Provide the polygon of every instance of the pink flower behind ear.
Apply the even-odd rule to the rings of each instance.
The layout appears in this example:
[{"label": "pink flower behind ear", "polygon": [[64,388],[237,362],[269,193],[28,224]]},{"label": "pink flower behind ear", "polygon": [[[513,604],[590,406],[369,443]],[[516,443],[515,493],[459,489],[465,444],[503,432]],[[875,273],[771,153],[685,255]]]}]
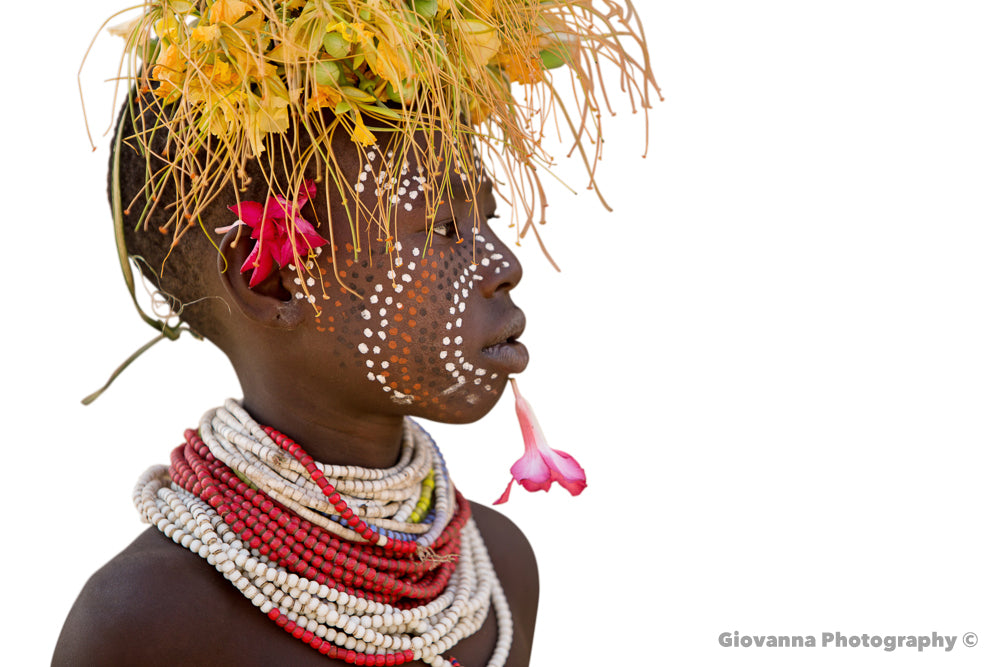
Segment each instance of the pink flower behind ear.
[{"label": "pink flower behind ear", "polygon": [[[299,189],[297,201],[293,204],[280,196],[268,197],[264,205],[250,200],[228,208],[240,218],[235,224],[245,223],[252,228],[251,237],[257,242],[241,268],[241,272],[252,270],[249,286],[253,288],[273,272],[276,263],[279,267],[293,264],[302,267],[301,258],[309,255],[312,250],[326,244],[326,240],[317,233],[313,225],[299,215],[300,208],[317,193],[314,181],[306,180]],[[221,233],[231,228],[226,227],[215,230]]]},{"label": "pink flower behind ear", "polygon": [[530,492],[541,490],[548,491],[553,481],[559,483],[574,496],[582,492],[586,485],[586,475],[582,468],[572,456],[548,446],[536,417],[527,401],[521,396],[515,380],[510,380],[515,396],[515,407],[525,444],[525,453],[511,468],[512,478],[501,497],[492,504],[500,504],[508,501],[512,485],[516,481]]}]

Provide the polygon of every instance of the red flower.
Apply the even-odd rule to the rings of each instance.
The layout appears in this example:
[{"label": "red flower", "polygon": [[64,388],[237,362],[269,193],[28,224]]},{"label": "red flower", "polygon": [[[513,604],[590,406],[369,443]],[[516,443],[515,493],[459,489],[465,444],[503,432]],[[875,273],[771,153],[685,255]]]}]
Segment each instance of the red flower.
[{"label": "red flower", "polygon": [[525,444],[525,453],[510,469],[513,476],[502,496],[492,504],[507,503],[513,482],[516,481],[530,492],[541,490],[548,491],[553,481],[559,483],[575,497],[587,487],[585,472],[573,457],[561,451],[549,448],[537,420],[530,406],[518,391],[516,381],[510,380],[515,396],[515,407]]},{"label": "red flower", "polygon": [[301,258],[308,256],[311,250],[326,244],[327,240],[318,234],[313,225],[300,216],[301,207],[316,194],[316,187],[314,181],[306,180],[299,191],[297,200],[293,203],[280,196],[269,197],[263,205],[253,201],[246,201],[229,207],[239,218],[236,224],[243,223],[252,228],[251,237],[257,241],[241,268],[241,273],[253,269],[249,284],[251,288],[257,285],[273,271],[276,263],[279,267],[294,263],[298,268],[303,266]]}]

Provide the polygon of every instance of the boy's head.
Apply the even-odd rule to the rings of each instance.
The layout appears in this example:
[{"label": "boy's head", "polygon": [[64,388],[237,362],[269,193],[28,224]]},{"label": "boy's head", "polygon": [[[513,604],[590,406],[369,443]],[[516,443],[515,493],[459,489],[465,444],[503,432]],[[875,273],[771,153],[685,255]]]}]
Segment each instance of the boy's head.
[{"label": "boy's head", "polygon": [[[635,103],[646,108],[652,80],[637,17],[615,3],[442,1],[438,3],[207,1],[151,4],[127,30],[124,63],[140,65],[126,78],[136,90],[120,124],[112,159],[121,175],[112,179],[112,208],[120,211],[121,245],[154,280],[184,321],[229,354],[245,388],[306,382],[319,395],[346,377],[339,401],[364,403],[358,409],[405,412],[458,421],[481,415],[494,402],[508,374],[523,369],[528,354],[516,340],[524,321],[507,294],[521,276],[516,260],[485,224],[494,209],[491,175],[496,175],[523,235],[531,225],[532,212],[545,208],[537,172],[552,165],[540,144],[543,129],[558,115],[591,176],[601,147],[602,62],[611,63]],[[566,66],[576,105],[558,95],[546,70]],[[488,153],[485,166],[474,149],[477,139]],[[624,42],[639,46],[643,57],[631,57]]]},{"label": "boy's head", "polygon": [[[310,169],[303,181],[303,196],[293,202],[281,198],[279,168],[266,175],[257,163],[246,175],[244,191],[222,190],[178,237],[160,228],[172,212],[166,207],[147,208],[149,163],[165,162],[159,140],[143,155],[126,135],[118,156],[128,253],[140,257],[145,273],[174,305],[181,318],[228,353],[243,383],[275,384],[291,378],[318,396],[331,396],[360,411],[415,414],[443,421],[471,421],[483,415],[497,401],[509,374],[523,370],[528,353],[517,340],[525,321],[508,294],[520,279],[520,264],[486,224],[496,207],[491,185],[474,150],[468,171],[455,164],[446,171],[432,156],[445,138],[439,133],[418,136],[410,149],[401,153],[395,134],[377,133],[379,141],[360,150],[345,130],[330,137],[339,176],[350,182],[351,196],[341,195],[331,174]],[[269,259],[280,244],[295,246],[291,261],[275,264],[260,278],[253,257]],[[294,242],[285,230],[291,218],[305,224],[309,233],[323,237],[315,246],[293,228]],[[181,176],[162,190],[160,202],[172,198],[174,188],[188,187],[188,179]],[[136,210],[153,211],[144,218],[145,229],[134,230],[130,222]]]}]

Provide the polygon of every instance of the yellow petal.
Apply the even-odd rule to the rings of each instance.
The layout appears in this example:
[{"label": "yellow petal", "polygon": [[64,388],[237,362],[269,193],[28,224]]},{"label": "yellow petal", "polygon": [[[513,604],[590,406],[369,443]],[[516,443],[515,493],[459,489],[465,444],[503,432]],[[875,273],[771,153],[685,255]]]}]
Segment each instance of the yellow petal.
[{"label": "yellow petal", "polygon": [[173,44],[169,44],[166,49],[162,50],[151,73],[152,78],[159,82],[155,92],[160,96],[165,98],[173,95],[179,88],[186,68],[186,64],[178,47]]},{"label": "yellow petal", "polygon": [[256,54],[248,52],[241,41],[224,38],[227,50],[234,63],[235,69],[248,77],[258,80],[268,77],[276,73],[277,67]]},{"label": "yellow petal", "polygon": [[386,40],[380,40],[377,48],[368,43],[364,48],[365,59],[373,72],[382,79],[391,83],[397,89],[402,88],[402,81],[413,74],[412,68],[404,52],[394,47]]},{"label": "yellow petal", "polygon": [[212,24],[208,25],[195,27],[192,31],[192,38],[201,42],[213,42],[220,37],[221,32],[217,24]]},{"label": "yellow petal", "polygon": [[468,44],[469,54],[477,65],[481,67],[486,65],[498,52],[500,45],[499,37],[496,29],[488,24],[477,20],[459,19],[455,21],[463,33]]},{"label": "yellow petal", "polygon": [[176,43],[178,40],[178,33],[177,31],[178,23],[173,14],[166,14],[159,20],[154,23],[154,31],[160,39]]},{"label": "yellow petal", "polygon": [[497,56],[497,60],[512,81],[521,83],[532,84],[541,81],[544,76],[544,70],[538,57],[533,55],[525,58],[523,54],[502,52]]},{"label": "yellow petal", "polygon": [[372,145],[376,142],[374,135],[366,128],[359,115],[356,118],[356,124],[351,137],[354,142],[364,146]]},{"label": "yellow petal", "polygon": [[343,98],[334,88],[327,86],[319,85],[314,94],[307,103],[307,109],[314,111],[322,107],[331,108],[335,108]]},{"label": "yellow petal", "polygon": [[140,15],[132,20],[116,24],[108,28],[108,32],[112,35],[127,40],[131,39],[133,32],[140,22],[144,17]]},{"label": "yellow petal", "polygon": [[356,22],[349,24],[342,21],[335,23],[331,22],[326,27],[326,32],[339,32],[348,43],[362,43],[372,39],[374,35],[373,31],[368,30],[366,25],[360,22]]},{"label": "yellow petal", "polygon": [[222,22],[229,24],[234,24],[247,13],[251,9],[249,5],[241,0],[217,0],[210,9],[209,20],[212,24]]},{"label": "yellow petal", "polygon": [[474,7],[474,13],[479,16],[488,17],[493,14],[494,0],[469,0]]}]

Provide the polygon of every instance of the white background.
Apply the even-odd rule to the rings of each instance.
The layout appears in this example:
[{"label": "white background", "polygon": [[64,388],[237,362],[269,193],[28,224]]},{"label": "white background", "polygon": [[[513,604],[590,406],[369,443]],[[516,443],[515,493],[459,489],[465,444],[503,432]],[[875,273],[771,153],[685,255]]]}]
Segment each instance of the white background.
[{"label": "white background", "polygon": [[[1000,88],[1000,6],[993,2],[853,1],[638,1],[665,101],[652,110],[650,156],[642,160],[642,119],[625,113],[610,123],[600,183],[616,211],[604,213],[590,192],[573,197],[552,184],[546,238],[564,272],[554,273],[530,242],[519,251],[527,272],[514,297],[528,314],[532,364],[520,380],[554,447],[572,452],[587,469],[590,488],[573,500],[561,489],[532,496],[517,488],[503,510],[525,530],[538,554],[542,586],[533,665],[996,665],[1000,659],[1000,588],[997,463],[1000,342]],[[118,3],[62,1],[9,12],[5,33],[3,270],[6,301],[3,338],[5,651],[21,664],[47,664],[64,617],[86,578],[143,529],[129,499],[134,479],[150,464],[162,461],[204,410],[239,390],[220,353],[192,340],[160,345],[137,362],[92,408],[78,402],[153,333],[133,314],[117,268],[105,195],[106,137],[91,154],[76,92],[76,69],[91,35]],[[521,446],[510,395],[475,427],[432,428],[464,493],[486,503],[498,496]],[[916,654],[912,649],[722,649],[718,634],[815,634],[834,631],[861,634],[979,633],[979,647]],[[105,37],[84,72],[92,127],[98,135],[109,123],[116,40]]]}]

